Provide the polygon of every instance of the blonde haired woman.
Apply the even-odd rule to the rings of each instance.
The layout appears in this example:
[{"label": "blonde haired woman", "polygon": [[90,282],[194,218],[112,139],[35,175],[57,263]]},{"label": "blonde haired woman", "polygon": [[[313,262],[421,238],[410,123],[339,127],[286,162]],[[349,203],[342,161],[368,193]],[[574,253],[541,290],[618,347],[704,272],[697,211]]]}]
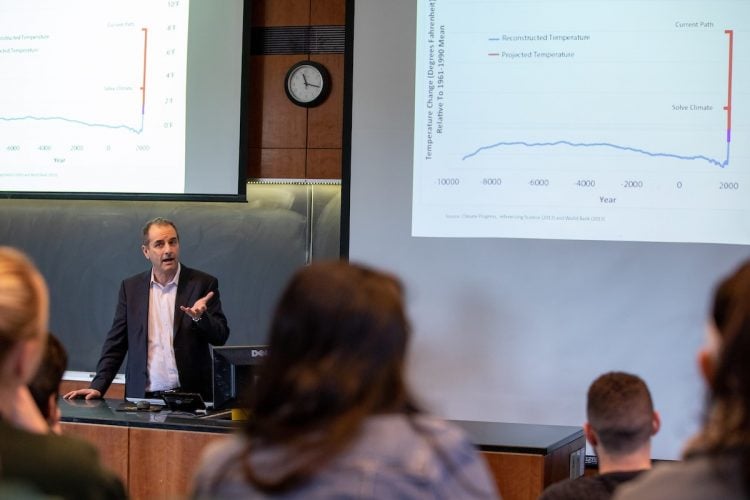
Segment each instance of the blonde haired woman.
[{"label": "blonde haired woman", "polygon": [[68,437],[49,434],[49,427],[36,406],[27,386],[38,368],[46,341],[49,305],[48,292],[43,277],[27,257],[18,251],[7,247],[0,248],[0,497],[18,485],[30,488],[46,495],[65,498],[88,499],[125,498],[124,489],[119,480],[100,466],[96,450],[90,444]]}]

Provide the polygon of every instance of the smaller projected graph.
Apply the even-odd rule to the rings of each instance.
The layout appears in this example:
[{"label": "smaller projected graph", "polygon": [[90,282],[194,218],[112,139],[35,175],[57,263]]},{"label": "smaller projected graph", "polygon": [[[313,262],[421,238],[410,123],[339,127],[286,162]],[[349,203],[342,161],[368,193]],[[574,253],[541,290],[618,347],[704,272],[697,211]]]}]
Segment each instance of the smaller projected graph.
[{"label": "smaller projected graph", "polygon": [[0,139],[0,191],[133,192],[178,193],[184,192],[186,63],[187,57],[188,0],[177,0],[100,2],[84,0],[60,3],[49,0],[31,0],[24,2],[4,2],[0,9]]},{"label": "smaller projected graph", "polygon": [[[64,116],[36,116],[32,115],[20,116],[0,116],[0,121],[7,122],[23,122],[28,121],[51,122],[61,122],[95,128],[116,129],[126,130],[140,135],[143,131],[143,125],[145,109],[146,83],[147,53],[148,54],[148,28],[141,28],[143,35],[143,65],[141,86],[139,87],[141,98],[140,115],[141,119],[139,128],[125,124],[113,124],[88,122],[83,120]],[[134,91],[133,87],[129,87],[123,90]],[[115,90],[112,86],[107,90]]]},{"label": "smaller projected graph", "polygon": [[416,65],[413,230],[414,236],[499,237],[728,243],[750,244],[750,198],[744,192],[750,188],[750,138],[747,84],[750,62],[743,37],[750,19],[750,8],[739,0],[711,3],[633,2],[528,2],[447,0],[419,2]]}]

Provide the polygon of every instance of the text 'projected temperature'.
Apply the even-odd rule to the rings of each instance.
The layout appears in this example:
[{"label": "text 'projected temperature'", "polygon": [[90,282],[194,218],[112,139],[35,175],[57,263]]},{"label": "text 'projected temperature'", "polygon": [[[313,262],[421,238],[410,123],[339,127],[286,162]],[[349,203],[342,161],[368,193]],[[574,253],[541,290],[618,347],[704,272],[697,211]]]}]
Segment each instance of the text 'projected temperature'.
[{"label": "text 'projected temperature'", "polygon": [[419,2],[416,65],[413,236],[490,237],[731,243],[750,244],[750,122],[750,99],[747,91],[750,72],[750,6],[740,1],[696,2],[592,2],[437,0]]},{"label": "text 'projected temperature'", "polygon": [[144,179],[149,179],[148,192],[176,193],[184,191],[186,63],[188,18],[188,0],[69,1],[28,0],[28,2],[0,2],[0,189],[4,191],[57,191],[86,192],[109,191],[144,192]]}]

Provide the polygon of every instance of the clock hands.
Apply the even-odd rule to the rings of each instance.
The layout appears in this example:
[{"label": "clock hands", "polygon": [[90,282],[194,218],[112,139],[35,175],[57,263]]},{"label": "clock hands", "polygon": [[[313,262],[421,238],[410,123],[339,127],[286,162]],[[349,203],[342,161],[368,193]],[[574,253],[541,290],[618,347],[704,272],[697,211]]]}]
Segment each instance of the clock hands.
[{"label": "clock hands", "polygon": [[320,85],[316,85],[308,82],[304,73],[302,73],[303,81],[305,87],[313,87],[320,88]]},{"label": "clock hands", "polygon": [[305,60],[293,64],[287,72],[285,84],[285,91],[288,98],[296,105],[306,107],[312,107],[317,106],[325,100],[330,92],[331,78],[329,72],[322,64]]}]

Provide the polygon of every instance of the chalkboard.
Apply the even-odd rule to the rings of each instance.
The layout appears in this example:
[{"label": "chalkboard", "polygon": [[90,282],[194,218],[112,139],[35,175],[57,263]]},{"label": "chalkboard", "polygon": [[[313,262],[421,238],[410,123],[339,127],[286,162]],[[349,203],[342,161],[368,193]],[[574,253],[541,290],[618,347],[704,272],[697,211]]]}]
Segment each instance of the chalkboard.
[{"label": "chalkboard", "polygon": [[295,270],[313,258],[337,258],[339,224],[337,208],[340,204],[340,187],[334,186],[285,185],[248,185],[248,203],[160,202],[66,200],[0,200],[0,244],[18,247],[33,259],[48,282],[51,302],[50,330],[61,339],[69,354],[69,371],[94,371],[104,338],[112,322],[120,281],[149,267],[140,250],[142,225],[149,219],[159,216],[173,220],[178,227],[181,243],[181,262],[218,277],[223,308],[232,329],[228,345],[264,344],[274,304],[287,280]]}]

